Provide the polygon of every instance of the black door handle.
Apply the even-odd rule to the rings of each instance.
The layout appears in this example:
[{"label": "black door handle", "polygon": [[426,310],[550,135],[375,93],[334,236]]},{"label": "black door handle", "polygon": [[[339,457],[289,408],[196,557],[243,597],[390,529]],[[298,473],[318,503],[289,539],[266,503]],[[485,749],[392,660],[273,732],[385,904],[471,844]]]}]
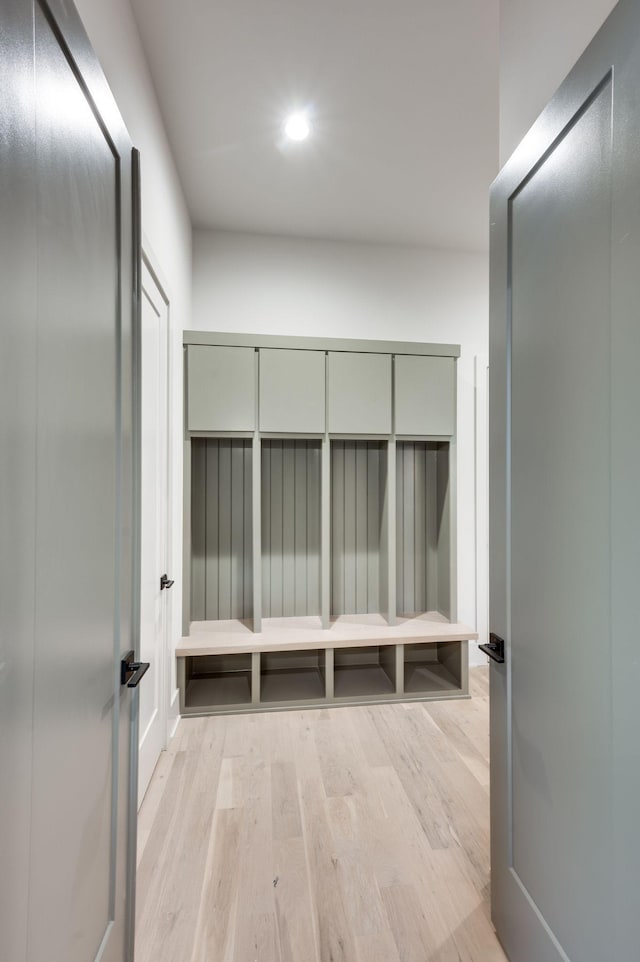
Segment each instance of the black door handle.
[{"label": "black door handle", "polygon": [[505,644],[504,640],[491,632],[489,643],[484,645],[479,645],[479,649],[485,653],[490,658],[498,663],[505,663]]},{"label": "black door handle", "polygon": [[130,688],[136,688],[150,667],[150,663],[140,662],[135,662],[135,653],[131,649],[121,661],[121,685],[125,685]]},{"label": "black door handle", "polygon": [[160,583],[160,590],[167,589],[171,588],[174,584],[174,580],[169,579],[166,573],[161,576]]}]

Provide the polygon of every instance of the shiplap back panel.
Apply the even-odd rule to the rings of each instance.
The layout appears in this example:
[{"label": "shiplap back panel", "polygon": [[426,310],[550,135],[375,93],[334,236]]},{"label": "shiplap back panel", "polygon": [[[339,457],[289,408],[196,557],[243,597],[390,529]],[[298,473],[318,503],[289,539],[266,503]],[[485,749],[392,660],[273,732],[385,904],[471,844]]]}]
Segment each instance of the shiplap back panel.
[{"label": "shiplap back panel", "polygon": [[396,460],[397,482],[397,512],[396,519],[397,541],[397,582],[396,586],[398,613],[403,614],[431,610],[437,606],[437,536],[435,530],[437,485],[435,449],[423,442],[398,442]]},{"label": "shiplap back panel", "polygon": [[450,620],[452,615],[452,604],[451,537],[450,449],[449,444],[439,444],[437,456],[437,485],[436,514],[437,536],[438,588],[438,598],[437,609]]},{"label": "shiplap back panel", "polygon": [[192,439],[192,559],[191,588],[192,620],[242,619],[252,617],[252,577],[251,442],[243,439]]},{"label": "shiplap back panel", "polygon": [[397,533],[397,607],[400,615],[423,611],[438,610],[448,615],[449,601],[449,575],[448,570],[450,555],[449,541],[450,533],[448,510],[448,445],[428,442],[398,442],[396,463],[397,489],[396,529]]},{"label": "shiplap back panel", "polygon": [[268,617],[282,617],[320,614],[321,499],[321,441],[301,440],[265,440],[262,444],[262,552],[263,616]]},{"label": "shiplap back panel", "polygon": [[386,445],[381,442],[353,441],[333,441],[331,447],[331,589],[333,614],[357,614],[381,611],[381,566],[386,565],[386,559],[381,559],[381,535],[382,509],[386,480]]}]

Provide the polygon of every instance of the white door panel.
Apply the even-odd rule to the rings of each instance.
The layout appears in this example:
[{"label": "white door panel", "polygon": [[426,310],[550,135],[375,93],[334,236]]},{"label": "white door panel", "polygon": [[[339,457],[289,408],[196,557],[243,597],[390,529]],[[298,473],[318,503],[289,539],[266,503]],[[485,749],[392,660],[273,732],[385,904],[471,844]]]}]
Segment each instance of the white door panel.
[{"label": "white door panel", "polygon": [[160,589],[160,577],[167,572],[168,477],[168,304],[154,277],[144,263],[142,274],[141,335],[141,599],[140,659],[150,664],[145,685],[141,687],[139,729],[140,743],[139,766],[139,802],[141,802],[161,751],[166,747],[169,682],[167,629],[170,591]]}]

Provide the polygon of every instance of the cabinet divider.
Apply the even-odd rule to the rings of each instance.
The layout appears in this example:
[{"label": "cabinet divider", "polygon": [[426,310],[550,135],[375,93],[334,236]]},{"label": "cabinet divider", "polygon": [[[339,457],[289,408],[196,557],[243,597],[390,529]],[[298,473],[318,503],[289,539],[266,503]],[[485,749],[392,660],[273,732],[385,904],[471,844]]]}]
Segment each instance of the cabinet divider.
[{"label": "cabinet divider", "polygon": [[331,481],[331,450],[329,437],[325,436],[322,442],[321,466],[321,617],[322,627],[327,630],[330,626],[331,586]]},{"label": "cabinet divider", "polygon": [[334,697],[334,648],[327,648],[325,652],[325,696],[327,701],[333,701]]},{"label": "cabinet divider", "polygon": [[259,705],[261,700],[261,656],[260,652],[252,652],[251,665],[251,705]]},{"label": "cabinet divider", "polygon": [[255,355],[256,401],[256,430],[253,435],[252,448],[252,538],[253,550],[252,555],[253,577],[253,632],[261,632],[262,622],[262,529],[261,506],[262,502],[261,485],[261,442],[259,432],[257,428],[259,424],[258,413],[259,383],[259,353],[256,349]]},{"label": "cabinet divider", "polygon": [[404,695],[404,644],[397,644],[395,647],[396,669],[396,695]]},{"label": "cabinet divider", "polygon": [[387,473],[383,511],[383,540],[382,565],[386,562],[384,578],[386,591],[384,599],[385,603],[387,620],[390,626],[397,625],[396,572],[396,441],[393,436],[389,441],[387,447],[386,465]]}]

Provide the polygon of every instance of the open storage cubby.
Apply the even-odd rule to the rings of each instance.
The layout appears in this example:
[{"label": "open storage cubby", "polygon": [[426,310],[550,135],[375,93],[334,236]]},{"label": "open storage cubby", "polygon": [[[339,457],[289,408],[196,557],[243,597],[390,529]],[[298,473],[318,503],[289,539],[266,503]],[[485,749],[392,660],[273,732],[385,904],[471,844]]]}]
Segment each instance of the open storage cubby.
[{"label": "open storage cubby", "polygon": [[321,603],[321,444],[320,440],[288,439],[280,440],[266,439],[261,444],[262,583],[263,617],[276,617],[320,615]]},{"label": "open storage cubby", "polygon": [[358,440],[333,440],[331,444],[331,612],[333,616],[385,612],[388,606],[387,587],[387,565],[388,549],[385,520],[387,484],[387,461],[388,447],[386,442]]},{"label": "open storage cubby", "polygon": [[253,615],[252,522],[252,446],[250,440],[231,438],[198,438],[191,441],[191,620],[196,621],[231,619],[251,619]]},{"label": "open storage cubby", "polygon": [[449,618],[451,614],[451,547],[449,442],[413,441],[397,441],[396,456],[396,596],[398,613],[408,615],[425,611],[437,611]]},{"label": "open storage cubby", "polygon": [[367,698],[393,695],[396,691],[396,649],[394,645],[335,649],[334,655],[334,694],[336,698]]},{"label": "open storage cubby", "polygon": [[328,630],[320,628],[314,617],[265,619],[261,632],[255,633],[239,622],[208,623],[198,628],[191,637],[182,639],[178,651],[178,673],[182,713],[191,715],[330,705],[361,704],[365,702],[467,697],[468,693],[467,643],[477,635],[466,626],[450,622],[435,612],[401,620],[396,626],[389,626],[381,616],[346,616],[334,620]]},{"label": "open storage cubby", "polygon": [[404,690],[407,695],[423,693],[430,694],[460,691],[464,688],[463,667],[463,645],[455,642],[405,644],[404,649]]},{"label": "open storage cubby", "polygon": [[301,650],[292,652],[263,652],[260,657],[261,664],[260,679],[260,702],[265,703],[285,703],[293,701],[323,701],[326,694],[326,650]]},{"label": "open storage cubby", "polygon": [[239,654],[211,655],[185,659],[184,698],[184,711],[196,711],[234,706],[247,706],[251,704],[252,698],[251,670],[252,656],[248,651]]}]

